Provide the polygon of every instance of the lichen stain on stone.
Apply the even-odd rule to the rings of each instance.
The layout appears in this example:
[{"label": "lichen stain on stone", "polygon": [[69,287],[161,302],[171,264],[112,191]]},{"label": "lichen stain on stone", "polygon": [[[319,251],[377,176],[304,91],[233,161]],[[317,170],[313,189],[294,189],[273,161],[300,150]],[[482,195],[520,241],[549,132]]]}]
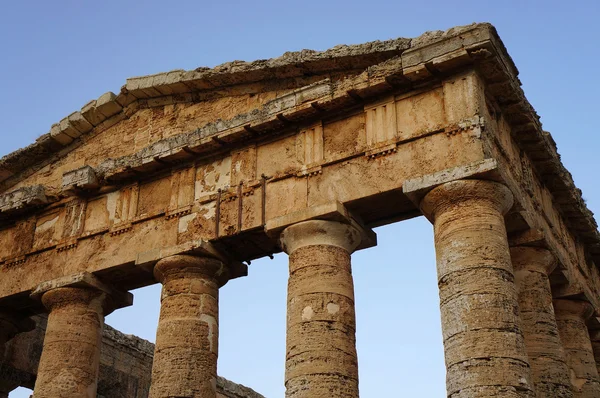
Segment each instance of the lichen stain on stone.
[{"label": "lichen stain on stone", "polygon": [[49,230],[56,224],[59,219],[58,215],[52,219],[46,221],[36,227],[36,234],[44,233],[45,232]]},{"label": "lichen stain on stone", "polygon": [[328,313],[332,315],[338,313],[340,309],[340,307],[339,305],[332,302],[331,302],[327,304],[327,309]]},{"label": "lichen stain on stone", "polygon": [[109,220],[111,220],[117,223],[121,220],[117,219],[116,218],[116,213],[117,201],[119,197],[120,193],[120,191],[114,191],[116,192],[112,192],[107,195],[106,206],[109,216]]},{"label": "lichen stain on stone", "polygon": [[189,223],[194,220],[197,216],[197,213],[191,213],[193,214],[186,215],[182,217],[179,219],[178,232],[181,233],[187,232]]},{"label": "lichen stain on stone", "polygon": [[312,307],[308,306],[304,308],[302,312],[302,320],[306,321],[311,320],[313,315],[314,315],[314,311],[313,311]]}]

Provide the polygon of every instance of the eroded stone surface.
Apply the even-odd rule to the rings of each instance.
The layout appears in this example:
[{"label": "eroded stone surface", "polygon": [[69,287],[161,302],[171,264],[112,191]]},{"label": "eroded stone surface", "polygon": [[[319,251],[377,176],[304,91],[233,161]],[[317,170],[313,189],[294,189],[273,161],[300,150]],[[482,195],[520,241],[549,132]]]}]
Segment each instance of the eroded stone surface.
[{"label": "eroded stone surface", "polygon": [[290,272],[288,287],[286,371],[285,375],[286,397],[303,398],[358,397],[358,363],[355,337],[356,325],[354,303],[354,290],[351,269],[350,255],[360,243],[359,232],[351,226],[333,221],[302,221],[283,230],[281,239],[284,249],[290,256],[289,262]]},{"label": "eroded stone surface", "polygon": [[593,314],[593,307],[588,303],[584,301],[570,300],[561,299],[559,300],[554,300],[554,304],[559,334],[565,351],[567,363],[570,369],[570,379],[573,392],[573,397],[580,398],[590,398],[600,396],[600,379],[595,360],[589,333],[586,324],[587,319]]},{"label": "eroded stone surface", "polygon": [[518,293],[520,314],[527,353],[532,370],[532,380],[534,384],[537,397],[572,397],[568,367],[565,361],[565,355],[562,343],[560,339],[552,302],[552,296],[549,275],[556,266],[556,258],[546,249],[534,247],[521,246],[511,248],[511,258],[514,269]]},{"label": "eroded stone surface", "polygon": [[218,287],[227,280],[228,275],[224,264],[217,259],[186,256],[174,256],[159,261],[154,270],[157,279],[163,284],[160,316],[158,325],[150,394],[150,398],[167,398],[175,396],[208,398],[217,396],[218,321]]},{"label": "eroded stone surface", "polygon": [[427,194],[421,204],[422,210],[433,220],[445,355],[447,370],[447,397],[479,397],[500,396],[533,397],[534,393],[519,315],[517,294],[506,234],[503,215],[511,208],[513,201],[510,191],[503,185],[493,182],[478,180],[461,180],[440,185]]},{"label": "eroded stone surface", "polygon": [[101,339],[104,320],[104,308],[106,296],[104,292],[87,288],[62,287],[51,290],[43,294],[42,299],[44,305],[49,311],[48,323],[34,391],[36,398],[96,398],[99,367]]}]

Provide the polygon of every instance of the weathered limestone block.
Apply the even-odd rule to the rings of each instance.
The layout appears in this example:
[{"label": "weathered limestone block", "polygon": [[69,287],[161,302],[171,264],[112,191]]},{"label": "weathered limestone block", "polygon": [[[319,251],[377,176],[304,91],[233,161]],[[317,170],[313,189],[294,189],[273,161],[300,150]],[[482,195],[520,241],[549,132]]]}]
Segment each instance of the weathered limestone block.
[{"label": "weathered limestone block", "polygon": [[554,300],[554,305],[559,334],[565,351],[567,363],[570,369],[571,382],[573,390],[573,397],[578,398],[585,398],[600,397],[600,379],[596,365],[591,341],[586,322],[593,313],[593,308],[588,302],[582,301],[563,299]]},{"label": "weathered limestone block", "polygon": [[218,289],[228,281],[229,271],[223,262],[214,258],[185,255],[175,255],[161,260],[155,265],[154,274],[157,280],[163,284],[161,299],[161,308],[156,340],[150,392],[150,398],[190,397],[217,398],[218,322]]},{"label": "weathered limestone block", "polygon": [[97,188],[99,184],[98,179],[95,172],[93,168],[89,166],[85,166],[78,169],[67,172],[63,174],[62,183],[62,187],[63,191],[69,191],[75,189],[90,189]]},{"label": "weathered limestone block", "polygon": [[355,318],[353,281],[351,273],[351,254],[361,242],[360,232],[352,226],[334,221],[310,220],[286,227],[281,236],[282,249],[289,254],[290,275],[288,283],[286,371],[285,376],[286,398],[315,398],[358,397],[358,364],[355,337]]},{"label": "weathered limestone block", "polygon": [[518,301],[503,215],[511,208],[513,201],[511,192],[502,184],[484,180],[460,180],[443,184],[430,191],[421,202],[422,211],[433,220],[441,307],[442,325],[447,373],[447,395],[452,398],[475,397],[534,397],[533,386],[519,318]]},{"label": "weathered limestone block", "polygon": [[556,261],[551,252],[544,248],[520,246],[511,248],[511,260],[514,268],[519,297],[519,305],[527,353],[532,370],[532,380],[534,384],[537,397],[572,397],[568,367],[566,363],[564,351],[560,339],[552,302],[552,293],[548,276],[556,266]]},{"label": "weathered limestone block", "polygon": [[50,202],[46,194],[44,186],[40,185],[33,185],[35,186],[24,187],[8,193],[0,195],[0,212],[8,212],[17,210],[31,206],[41,205]]}]

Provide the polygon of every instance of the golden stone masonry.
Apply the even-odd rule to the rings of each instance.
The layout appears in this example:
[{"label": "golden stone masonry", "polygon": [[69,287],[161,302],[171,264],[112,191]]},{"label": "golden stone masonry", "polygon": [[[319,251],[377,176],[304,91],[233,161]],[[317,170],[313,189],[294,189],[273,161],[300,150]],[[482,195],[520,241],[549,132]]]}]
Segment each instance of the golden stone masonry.
[{"label": "golden stone masonry", "polygon": [[[449,398],[505,397],[600,398],[600,282],[600,237],[596,222],[559,158],[554,141],[523,94],[516,68],[492,25],[475,24],[404,39],[337,47],[323,52],[305,50],[269,60],[227,63],[212,69],[180,70],[129,79],[118,94],[107,93],[64,118],[31,145],[0,159],[0,398],[19,386],[34,388],[34,398],[192,398],[259,398],[263,395],[216,376],[219,341],[219,288],[231,279],[246,276],[249,261],[283,251],[289,255],[285,378],[286,398],[358,398],[359,386],[352,252],[377,245],[373,227],[423,215],[433,223]],[[155,345],[103,325],[106,314],[132,304],[131,289],[162,283],[161,310]]]}]

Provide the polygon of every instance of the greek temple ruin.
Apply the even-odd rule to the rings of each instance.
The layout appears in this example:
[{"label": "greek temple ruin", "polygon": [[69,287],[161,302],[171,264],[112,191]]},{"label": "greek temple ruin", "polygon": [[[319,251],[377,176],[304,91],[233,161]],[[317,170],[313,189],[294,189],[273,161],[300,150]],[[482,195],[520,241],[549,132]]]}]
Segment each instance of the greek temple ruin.
[{"label": "greek temple ruin", "polygon": [[[0,398],[19,386],[34,388],[34,398],[184,398],[258,398],[262,395],[217,376],[219,333],[219,288],[234,278],[247,277],[250,261],[284,251],[289,257],[285,370],[286,398],[359,397],[352,253],[378,243],[373,228],[423,215],[433,224],[448,398],[509,397],[600,398],[600,294],[600,235],[592,214],[559,157],[556,145],[523,93],[516,68],[493,25],[476,24],[423,34],[419,37],[337,47],[321,52],[305,50],[251,63],[236,61],[210,69],[180,70],[129,79],[118,94],[108,92],[61,120],[31,145],[0,159]],[[155,345],[104,326],[104,316],[132,304],[132,289],[162,283],[161,307]]]}]

